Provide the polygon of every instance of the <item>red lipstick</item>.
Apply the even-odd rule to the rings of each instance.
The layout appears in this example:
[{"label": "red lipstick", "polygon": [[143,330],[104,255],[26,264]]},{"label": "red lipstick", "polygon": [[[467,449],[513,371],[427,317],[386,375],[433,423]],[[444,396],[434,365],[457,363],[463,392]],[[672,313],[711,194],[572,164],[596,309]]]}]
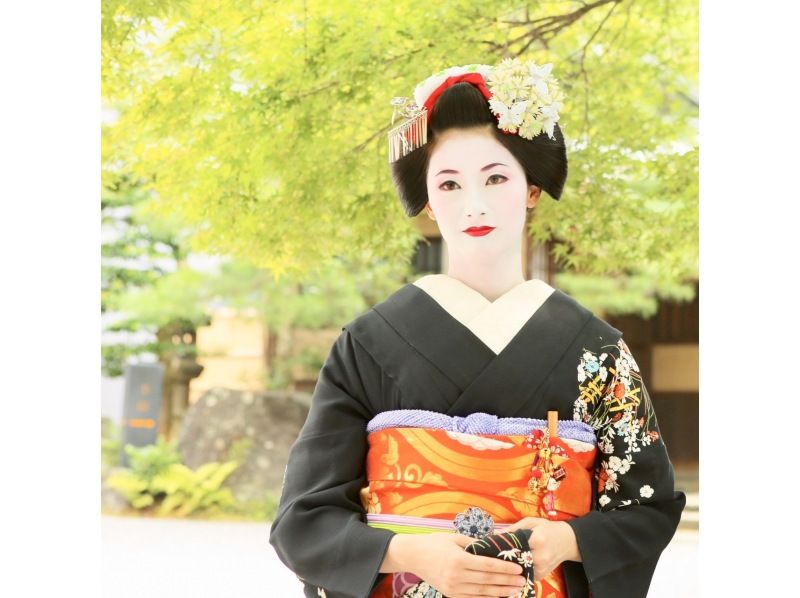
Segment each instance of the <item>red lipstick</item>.
[{"label": "red lipstick", "polygon": [[471,227],[462,231],[473,236],[484,236],[492,231],[496,227],[484,226],[478,227]]}]

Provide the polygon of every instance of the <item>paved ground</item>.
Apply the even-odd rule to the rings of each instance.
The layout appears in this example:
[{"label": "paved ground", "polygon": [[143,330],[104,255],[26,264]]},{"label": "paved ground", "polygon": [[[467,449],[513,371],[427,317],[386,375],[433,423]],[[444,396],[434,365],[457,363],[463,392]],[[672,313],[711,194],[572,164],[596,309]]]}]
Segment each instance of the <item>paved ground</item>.
[{"label": "paved ground", "polygon": [[[187,521],[181,520],[133,518],[103,516],[102,521],[102,595],[107,598],[197,598],[226,596],[232,598],[259,598],[302,597],[298,580],[278,559],[268,542],[268,524]],[[698,597],[697,532],[680,530],[662,556],[648,598],[671,598],[677,595],[686,598]]]}]

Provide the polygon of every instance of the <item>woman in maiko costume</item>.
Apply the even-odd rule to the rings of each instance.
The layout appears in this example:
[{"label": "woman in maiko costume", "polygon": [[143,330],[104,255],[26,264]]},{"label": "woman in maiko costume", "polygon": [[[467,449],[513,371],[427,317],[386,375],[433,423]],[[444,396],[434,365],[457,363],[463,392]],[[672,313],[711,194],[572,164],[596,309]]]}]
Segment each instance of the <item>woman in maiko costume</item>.
[{"label": "woman in maiko costume", "polygon": [[476,64],[449,68],[426,79],[414,91],[414,99],[394,98],[395,115],[406,119],[389,133],[389,160],[400,199],[409,217],[423,211],[436,221],[447,247],[448,272],[421,276],[342,327],[318,378],[307,419],[290,452],[279,506],[269,537],[280,559],[302,580],[305,596],[333,598],[470,597],[496,596],[594,598],[645,597],[660,554],[676,532],[686,495],[675,490],[673,469],[637,364],[619,331],[544,280],[524,280],[521,257],[527,211],[535,209],[542,191],[558,200],[567,176],[566,148],[558,120],[563,97],[550,66],[508,59],[495,66]]}]

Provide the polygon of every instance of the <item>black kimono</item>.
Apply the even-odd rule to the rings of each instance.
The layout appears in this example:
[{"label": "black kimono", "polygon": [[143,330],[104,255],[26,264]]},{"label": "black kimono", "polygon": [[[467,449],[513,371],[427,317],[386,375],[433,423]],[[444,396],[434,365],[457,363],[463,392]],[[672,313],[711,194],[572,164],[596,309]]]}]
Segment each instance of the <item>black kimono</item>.
[{"label": "black kimono", "polygon": [[660,555],[675,533],[687,497],[674,488],[674,472],[637,364],[618,331],[564,293],[538,280],[526,281],[492,302],[454,278],[438,273],[410,283],[344,326],[321,370],[305,424],[290,451],[278,510],[268,538],[281,560],[304,582],[305,597],[366,598],[385,575],[378,572],[394,532],[368,526],[359,496],[365,481],[366,423],[379,412],[400,409],[423,409],[463,417],[479,411],[505,417],[546,419],[548,410],[557,410],[560,418],[588,422],[596,431],[599,447],[591,513],[568,521],[575,533],[583,562],[564,561],[563,568],[568,597],[619,598],[645,597]]}]

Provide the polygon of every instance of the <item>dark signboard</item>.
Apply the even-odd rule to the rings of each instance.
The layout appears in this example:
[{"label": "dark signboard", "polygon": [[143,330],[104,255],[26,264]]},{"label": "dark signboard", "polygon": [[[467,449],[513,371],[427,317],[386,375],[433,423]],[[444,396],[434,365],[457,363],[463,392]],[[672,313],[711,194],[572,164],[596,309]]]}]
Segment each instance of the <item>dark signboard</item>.
[{"label": "dark signboard", "polygon": [[161,408],[164,368],[160,363],[128,364],[125,369],[125,385],[122,424],[122,444],[121,465],[128,467],[128,457],[124,450],[126,443],[139,447],[156,443],[159,427],[159,416]]}]

